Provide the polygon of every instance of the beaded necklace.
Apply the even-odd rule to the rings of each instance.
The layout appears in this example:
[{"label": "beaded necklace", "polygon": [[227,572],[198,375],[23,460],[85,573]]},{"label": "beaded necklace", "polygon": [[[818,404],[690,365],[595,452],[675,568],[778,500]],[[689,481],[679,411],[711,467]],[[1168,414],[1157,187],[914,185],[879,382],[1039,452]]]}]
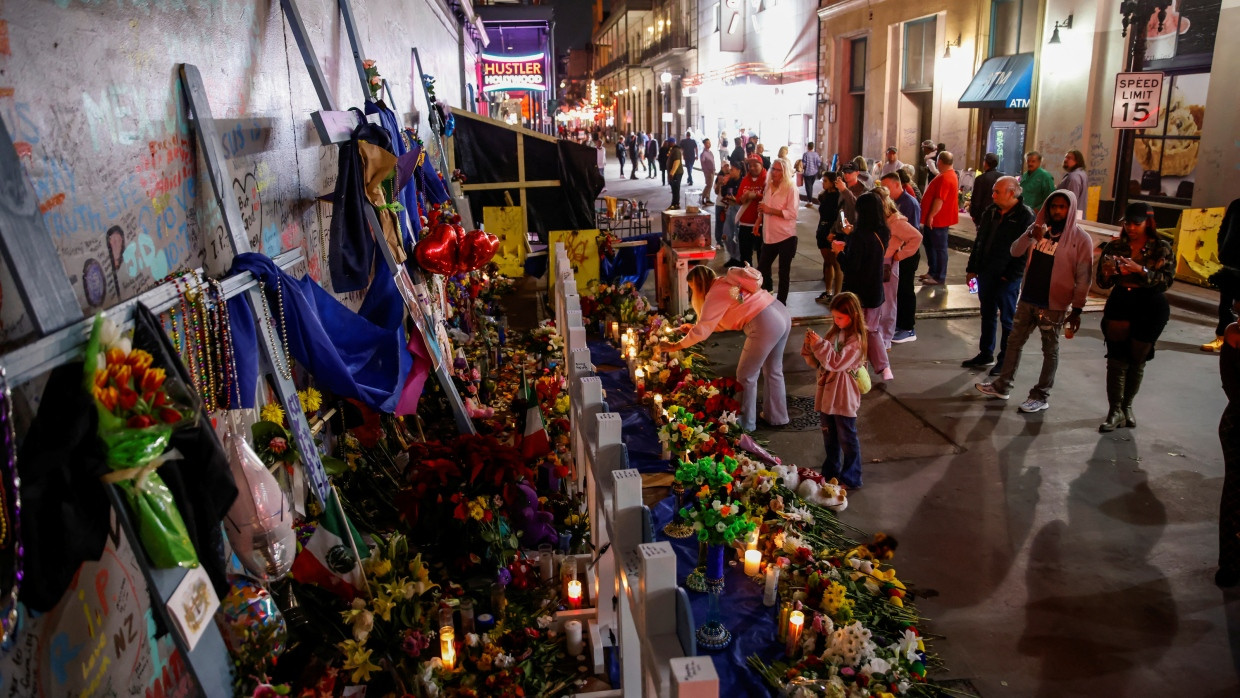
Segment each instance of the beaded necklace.
[{"label": "beaded necklace", "polygon": [[229,311],[221,283],[217,280],[211,278],[210,282],[215,292],[215,314],[216,330],[215,343],[219,346],[222,370],[224,377],[224,393],[219,403],[219,409],[228,409],[231,405],[234,394],[237,398],[237,404],[240,404],[240,387],[237,380],[237,372],[234,347],[232,342],[230,318]]},{"label": "beaded necklace", "polygon": [[[284,356],[278,356],[278,352],[271,357],[275,368],[281,376],[287,380],[292,380],[292,359],[288,352],[287,332],[286,328],[282,288],[278,281],[276,286],[280,321],[280,331],[283,342]],[[280,345],[276,341],[273,328],[275,321],[269,311],[267,304],[263,304],[263,313],[269,339],[272,346],[278,350]],[[259,286],[265,297],[265,282],[259,281]],[[283,358],[283,366],[279,360]]]},{"label": "beaded necklace", "polygon": [[12,584],[0,599],[0,643],[8,642],[16,628],[19,617],[18,608],[18,596],[23,576],[22,560],[24,553],[20,533],[20,480],[17,469],[17,448],[12,406],[12,394],[4,368],[0,366],[0,397],[3,403],[0,407],[0,441],[3,445],[2,463],[4,472],[0,472],[0,550],[12,550]]},{"label": "beaded necklace", "polygon": [[203,360],[202,375],[202,382],[200,389],[205,404],[210,408],[217,403],[218,398],[215,365],[212,355],[213,346],[210,340],[208,329],[208,311],[205,289],[196,275],[190,275],[194,285],[193,297],[196,307],[196,311],[193,317],[194,329],[194,337],[198,343],[198,350]]}]

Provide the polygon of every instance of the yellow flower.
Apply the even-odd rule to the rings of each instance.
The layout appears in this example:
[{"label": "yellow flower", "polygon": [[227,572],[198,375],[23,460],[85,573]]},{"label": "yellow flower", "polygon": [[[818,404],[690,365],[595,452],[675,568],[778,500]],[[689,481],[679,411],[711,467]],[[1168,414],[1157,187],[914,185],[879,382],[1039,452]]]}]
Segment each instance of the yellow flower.
[{"label": "yellow flower", "polygon": [[386,622],[390,622],[391,611],[395,605],[390,597],[385,594],[379,594],[373,599],[372,604],[375,614],[381,618]]},{"label": "yellow flower", "polygon": [[486,510],[485,505],[485,500],[480,497],[476,499],[468,501],[468,506],[470,515],[474,520],[479,521],[483,519]]},{"label": "yellow flower", "polygon": [[392,564],[390,561],[383,559],[377,555],[372,555],[363,562],[363,566],[367,574],[378,579],[384,577],[392,571]]},{"label": "yellow flower", "polygon": [[284,420],[284,412],[279,404],[272,402],[263,406],[260,411],[260,416],[262,420],[272,422],[278,424],[283,424]]},{"label": "yellow flower", "polygon": [[321,393],[312,387],[308,387],[305,391],[298,391],[298,395],[303,411],[307,413],[312,413],[318,411],[321,407],[322,401],[322,397]]},{"label": "yellow flower", "polygon": [[354,648],[352,652],[348,652],[343,666],[346,671],[352,671],[351,678],[354,683],[363,683],[369,680],[371,673],[379,671],[380,667],[370,662],[370,656],[373,650],[363,649],[359,646]]}]

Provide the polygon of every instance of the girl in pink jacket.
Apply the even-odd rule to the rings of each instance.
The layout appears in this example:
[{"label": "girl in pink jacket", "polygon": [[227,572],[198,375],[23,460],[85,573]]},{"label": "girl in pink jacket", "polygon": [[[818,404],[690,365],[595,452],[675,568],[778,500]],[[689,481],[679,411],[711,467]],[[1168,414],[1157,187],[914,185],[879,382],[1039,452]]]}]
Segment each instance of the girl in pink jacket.
[{"label": "girl in pink jacket", "polygon": [[824,478],[836,478],[846,489],[859,489],[862,485],[862,476],[859,440],[856,428],[856,420],[861,398],[860,388],[850,372],[864,371],[867,343],[864,313],[857,295],[845,292],[834,297],[829,305],[834,325],[823,338],[811,329],[806,332],[801,353],[810,366],[818,370],[815,408],[819,413],[826,455],[821,469]]},{"label": "girl in pink jacket", "polygon": [[716,330],[743,330],[747,336],[736,370],[736,379],[743,387],[741,398],[742,409],[740,417],[742,428],[751,431],[756,428],[757,412],[757,381],[760,370],[765,381],[764,419],[773,427],[789,423],[782,363],[783,354],[791,328],[791,317],[786,307],[769,292],[762,289],[762,275],[752,267],[733,267],[722,278],[706,265],[700,265],[688,271],[687,280],[698,321],[679,342],[661,342],[658,346],[659,351],[679,351],[704,340]]}]

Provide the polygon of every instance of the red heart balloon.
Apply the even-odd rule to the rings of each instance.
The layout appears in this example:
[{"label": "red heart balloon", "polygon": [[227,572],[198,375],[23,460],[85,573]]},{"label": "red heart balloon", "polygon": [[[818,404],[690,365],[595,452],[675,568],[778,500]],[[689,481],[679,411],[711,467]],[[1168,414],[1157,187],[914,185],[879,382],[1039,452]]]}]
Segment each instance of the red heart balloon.
[{"label": "red heart balloon", "polygon": [[466,271],[476,270],[484,266],[494,257],[499,247],[499,239],[495,236],[480,230],[474,230],[467,233],[460,257],[462,265]]},{"label": "red heart balloon", "polygon": [[415,259],[422,268],[430,272],[445,275],[450,275],[456,272],[460,252],[455,231],[452,226],[446,223],[439,223],[432,226],[427,234],[422,237],[415,247],[414,252]]},{"label": "red heart balloon", "polygon": [[464,261],[468,247],[467,238],[467,233],[461,224],[459,215],[453,215],[450,220],[451,225],[454,231],[457,242],[458,253],[456,271],[458,273],[468,272],[471,268],[466,265]]}]

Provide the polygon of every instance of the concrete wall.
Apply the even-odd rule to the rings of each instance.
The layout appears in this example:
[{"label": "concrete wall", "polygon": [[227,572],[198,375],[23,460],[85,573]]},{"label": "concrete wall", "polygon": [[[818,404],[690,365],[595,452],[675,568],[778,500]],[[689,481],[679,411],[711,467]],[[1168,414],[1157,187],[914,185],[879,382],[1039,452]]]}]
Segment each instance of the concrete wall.
[{"label": "concrete wall", "polygon": [[1231,28],[1240,27],[1240,0],[1223,0],[1213,62],[1214,68],[1207,98],[1207,113],[1203,128],[1193,205],[1199,207],[1222,207],[1240,196],[1240,111],[1235,105],[1240,104],[1240,82],[1234,79],[1232,71],[1240,64],[1240,44]]},{"label": "concrete wall", "polygon": [[[200,68],[220,131],[253,249],[272,255],[299,245],[306,248],[309,273],[317,279],[326,273],[319,249],[320,215],[313,198],[333,191],[337,169],[336,147],[319,147],[308,116],[320,106],[277,0],[8,0],[0,10],[0,78],[0,111],[44,208],[44,219],[85,312],[107,307],[150,288],[167,274],[203,265],[212,274],[223,272],[228,253],[221,222],[195,146],[177,76],[177,64],[190,61]],[[462,104],[462,69],[472,83],[475,72],[472,41],[462,58],[457,22],[440,0],[354,0],[353,7],[365,56],[377,60],[380,72],[391,84],[397,111],[406,121],[425,107],[409,50],[417,45],[426,71],[437,79],[436,96],[454,105]],[[299,7],[339,109],[361,105],[364,97],[335,0],[300,0]],[[0,339],[11,340],[31,330],[6,269],[0,269]],[[87,293],[83,281],[92,265],[102,266],[108,287]],[[329,225],[330,205],[322,205],[322,229]],[[429,136],[424,118],[419,133]]]}]

